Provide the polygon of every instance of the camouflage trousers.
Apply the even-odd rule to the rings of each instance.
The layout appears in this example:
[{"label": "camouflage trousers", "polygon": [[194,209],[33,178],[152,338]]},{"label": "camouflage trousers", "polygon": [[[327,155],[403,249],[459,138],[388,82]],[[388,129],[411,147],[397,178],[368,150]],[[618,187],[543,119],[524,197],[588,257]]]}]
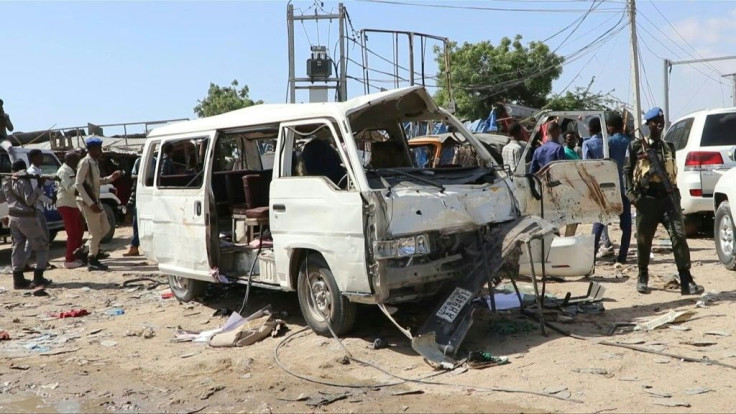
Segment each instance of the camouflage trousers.
[{"label": "camouflage trousers", "polygon": [[12,246],[11,263],[14,272],[22,272],[25,268],[28,257],[26,250],[26,243],[36,253],[37,269],[45,269],[48,262],[49,248],[49,239],[48,234],[37,217],[11,217],[9,219],[9,227],[12,239]]},{"label": "camouflage trousers", "polygon": [[644,196],[636,204],[637,251],[639,271],[647,271],[650,260],[650,255],[653,239],[659,224],[663,224],[669,234],[676,265],[680,275],[688,274],[691,266],[690,253],[685,234],[683,219],[679,206],[672,210],[669,200],[665,197],[657,198],[649,196]]}]

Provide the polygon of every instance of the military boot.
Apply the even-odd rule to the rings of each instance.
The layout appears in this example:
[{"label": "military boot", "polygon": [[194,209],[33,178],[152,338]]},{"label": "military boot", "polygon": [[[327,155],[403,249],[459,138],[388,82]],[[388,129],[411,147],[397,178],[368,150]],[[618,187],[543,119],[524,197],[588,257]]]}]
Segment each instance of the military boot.
[{"label": "military boot", "polygon": [[648,270],[641,270],[640,268],[639,272],[636,287],[637,292],[644,294],[650,293],[648,286],[649,275],[648,274]]},{"label": "military boot", "polygon": [[13,274],[13,281],[14,289],[27,289],[31,287],[31,281],[27,279],[26,280],[22,271],[14,271]]},{"label": "military boot", "polygon": [[44,272],[45,271],[41,269],[37,269],[35,270],[34,271],[34,276],[33,281],[32,283],[34,287],[39,287],[51,285],[52,281],[43,277]]},{"label": "military boot", "polygon": [[696,285],[690,272],[689,271],[680,273],[681,295],[698,295],[704,293],[704,288],[700,285]]}]

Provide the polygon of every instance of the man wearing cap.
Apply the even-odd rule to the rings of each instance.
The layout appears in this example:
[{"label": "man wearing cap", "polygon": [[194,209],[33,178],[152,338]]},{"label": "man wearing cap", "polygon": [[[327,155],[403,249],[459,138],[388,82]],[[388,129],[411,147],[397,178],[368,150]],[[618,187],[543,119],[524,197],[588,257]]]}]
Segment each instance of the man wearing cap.
[{"label": "man wearing cap", "polygon": [[[42,228],[36,216],[35,202],[43,193],[42,186],[45,179],[42,177],[38,179],[39,185],[34,188],[27,177],[23,177],[26,173],[26,163],[22,160],[17,160],[12,165],[11,170],[14,174],[11,178],[3,181],[0,193],[0,202],[7,201],[8,207],[9,224],[12,240],[11,265],[12,265],[14,289],[25,289],[45,286],[52,283],[43,277],[45,265],[48,261],[48,246],[49,240],[47,234]],[[36,254],[37,262],[32,282],[24,278],[24,274],[27,258],[25,250],[26,243],[29,243]]]},{"label": "man wearing cap", "polygon": [[[691,263],[689,249],[686,239],[682,214],[679,202],[674,206],[672,194],[668,194],[666,182],[676,193],[676,176],[675,149],[673,145],[662,140],[662,134],[664,127],[664,117],[661,109],[655,106],[646,113],[644,119],[650,131],[650,137],[632,141],[629,147],[630,158],[624,167],[627,197],[636,208],[638,279],[636,287],[639,293],[649,293],[648,282],[648,270],[652,241],[659,223],[663,224],[669,233],[680,280],[682,295],[692,295],[701,294],[704,290],[702,286],[696,285],[690,272]],[[649,157],[652,152],[655,153],[664,171],[656,171]],[[652,150],[647,152],[647,147]]]},{"label": "man wearing cap", "polygon": [[98,161],[102,155],[102,140],[98,137],[88,137],[85,142],[88,153],[79,163],[75,179],[75,186],[78,193],[77,203],[85,218],[90,236],[89,241],[88,270],[108,270],[108,267],[100,262],[98,257],[100,241],[108,231],[110,226],[99,199],[101,184],[109,184],[121,176],[120,170],[107,177],[100,177]]}]

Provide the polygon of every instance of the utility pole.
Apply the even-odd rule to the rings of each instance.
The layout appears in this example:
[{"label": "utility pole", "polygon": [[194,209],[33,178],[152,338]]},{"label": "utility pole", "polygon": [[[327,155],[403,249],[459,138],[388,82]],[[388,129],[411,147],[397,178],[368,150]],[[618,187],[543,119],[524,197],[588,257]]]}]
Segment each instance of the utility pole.
[{"label": "utility pole", "polygon": [[641,109],[640,94],[639,71],[638,49],[636,27],[636,9],[635,0],[628,0],[628,5],[630,21],[631,61],[632,78],[634,94],[634,134],[637,132],[641,133]]},{"label": "utility pole", "polygon": [[734,88],[732,92],[732,104],[735,108],[736,106],[736,73],[732,73],[730,74],[722,75],[722,77],[731,77],[733,81],[734,85]]},{"label": "utility pole", "polygon": [[[690,60],[675,61],[664,59],[664,108],[665,126],[668,127],[670,118],[669,115],[669,81],[671,69],[673,65],[688,64],[700,63],[717,61],[730,60],[736,59],[736,56],[724,56],[720,57],[708,58]],[[734,80],[736,83],[736,74],[729,75],[722,75],[725,77],[730,76],[734,76]],[[736,89],[734,92],[734,106],[736,106]]]},{"label": "utility pole", "polygon": [[[338,4],[338,14],[319,14],[317,10],[311,15],[294,15],[294,7],[291,3],[287,5],[287,26],[288,60],[289,68],[288,73],[289,95],[288,102],[296,103],[296,90],[310,90],[310,102],[323,102],[327,100],[326,89],[333,89],[337,90],[337,101],[345,101],[347,97],[347,79],[345,50],[346,46],[345,26],[346,12],[342,2]],[[297,77],[295,72],[294,27],[294,22],[306,20],[329,20],[327,21],[337,20],[339,27],[339,58],[337,74],[332,75],[333,57],[328,55],[329,51],[328,46],[316,45],[311,47],[312,58],[307,61],[308,77]],[[315,85],[315,82],[323,82],[325,85]],[[297,85],[301,83],[306,85]]]}]

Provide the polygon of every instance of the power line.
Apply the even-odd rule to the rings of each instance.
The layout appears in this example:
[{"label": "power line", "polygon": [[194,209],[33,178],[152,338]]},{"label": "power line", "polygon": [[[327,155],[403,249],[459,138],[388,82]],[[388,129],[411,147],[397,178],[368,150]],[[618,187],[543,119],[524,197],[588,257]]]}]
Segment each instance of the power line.
[{"label": "power line", "polygon": [[[642,14],[641,16],[650,23],[651,23],[658,32],[663,35],[663,37],[669,40],[676,46],[685,53],[685,55],[691,58],[696,57],[693,55],[683,47],[679,44],[673,41],[669,35],[668,35],[658,27],[656,23],[649,19],[646,15]],[[717,69],[710,64],[708,64],[709,68],[719,75],[720,77],[721,73]],[[673,53],[671,49],[667,48],[671,53]],[[702,71],[698,70],[700,73],[704,73]],[[678,55],[678,59],[680,54],[675,54]],[[704,76],[708,76],[705,73]]]},{"label": "power line", "polygon": [[[521,8],[507,8],[495,7],[473,6],[465,6],[442,4],[434,4],[410,2],[406,1],[382,0],[356,0],[359,1],[373,3],[379,3],[397,5],[436,8],[449,9],[472,10],[511,12],[533,12],[556,13],[576,13],[585,12],[585,9],[578,8],[568,9],[559,9],[551,8],[543,9]],[[596,12],[615,12],[620,10],[617,8],[598,9]]]},{"label": "power line", "polygon": [[[670,21],[660,10],[653,1],[650,0],[653,7],[657,12],[667,23],[678,36],[696,53],[700,58],[705,59],[698,51],[676,28]],[[706,65],[716,72],[717,72],[720,77],[721,73],[709,62],[706,62]]]},{"label": "power line", "polygon": [[[654,94],[653,93],[648,79],[648,75],[646,69],[646,65],[644,65],[642,54],[640,49],[638,50],[639,60],[639,64],[642,70],[644,76],[643,76],[647,89],[645,89],[645,98],[647,98],[649,105],[647,106],[652,107],[655,102]],[[646,92],[648,92],[648,96],[647,94]]]},{"label": "power line", "polygon": [[[679,59],[681,59],[680,54],[675,52],[666,45],[650,32],[646,28],[645,26],[639,25],[637,27],[643,31],[673,55]],[[695,64],[690,63],[689,65],[696,71],[705,77],[715,82],[721,83],[723,82],[719,79],[714,78],[702,70]]]}]

